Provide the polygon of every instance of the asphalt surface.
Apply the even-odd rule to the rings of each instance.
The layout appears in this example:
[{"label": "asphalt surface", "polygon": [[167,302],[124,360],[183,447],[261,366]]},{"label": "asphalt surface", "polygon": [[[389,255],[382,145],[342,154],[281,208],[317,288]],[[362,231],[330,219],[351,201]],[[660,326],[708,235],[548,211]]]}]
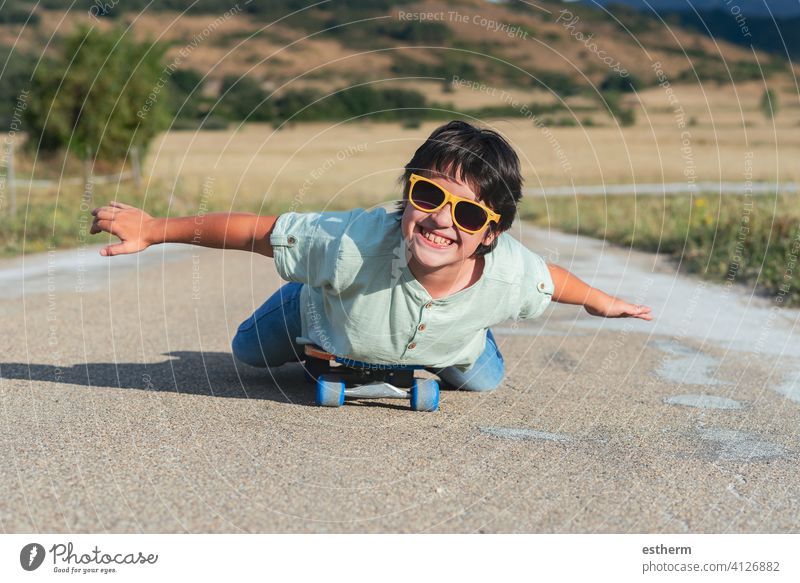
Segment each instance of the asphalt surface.
[{"label": "asphalt surface", "polygon": [[495,332],[508,368],[504,385],[490,394],[445,392],[437,413],[414,413],[400,401],[370,401],[334,409],[316,408],[299,364],[266,371],[233,362],[229,343],[239,322],[281,285],[270,260],[246,253],[170,247],[153,248],[135,257],[100,258],[96,246],[0,263],[0,314],[3,322],[0,397],[0,527],[5,532],[587,532],[797,532],[800,526],[800,373],[797,311],[773,310],[770,302],[736,286],[727,288],[674,274],[675,267],[650,255],[605,246],[595,241],[525,228],[515,232],[531,248],[608,291],[653,306],[657,321],[601,320],[574,307],[554,305],[538,320],[498,326]]}]

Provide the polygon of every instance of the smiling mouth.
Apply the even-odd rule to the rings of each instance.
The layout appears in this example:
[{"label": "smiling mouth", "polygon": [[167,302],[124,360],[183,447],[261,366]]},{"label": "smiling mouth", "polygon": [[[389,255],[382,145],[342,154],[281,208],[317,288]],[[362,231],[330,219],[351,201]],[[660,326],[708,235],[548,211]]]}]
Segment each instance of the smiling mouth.
[{"label": "smiling mouth", "polygon": [[422,239],[424,239],[426,243],[437,248],[447,248],[457,244],[453,240],[438,236],[433,234],[429,231],[419,226],[418,225],[416,230]]}]

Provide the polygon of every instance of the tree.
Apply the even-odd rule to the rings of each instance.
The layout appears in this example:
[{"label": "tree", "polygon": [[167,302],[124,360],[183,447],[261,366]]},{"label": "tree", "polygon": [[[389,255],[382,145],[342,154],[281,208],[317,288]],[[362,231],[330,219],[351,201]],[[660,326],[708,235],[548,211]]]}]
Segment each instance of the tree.
[{"label": "tree", "polygon": [[621,93],[611,91],[602,96],[601,100],[607,108],[609,112],[617,121],[622,127],[629,127],[635,125],[636,113],[633,106],[624,106]]},{"label": "tree", "polygon": [[7,0],[0,5],[0,24],[22,24],[28,26],[32,26],[37,25],[40,21],[40,16],[31,5],[19,3],[15,0]]},{"label": "tree", "polygon": [[763,92],[760,102],[760,108],[764,116],[770,121],[778,111],[778,100],[777,95],[773,90],[768,88]]},{"label": "tree", "polygon": [[603,80],[600,85],[600,90],[605,93],[610,92],[616,92],[627,93],[637,91],[641,89],[643,84],[638,77],[631,73],[622,76],[618,73],[614,72],[610,72]]},{"label": "tree", "polygon": [[223,80],[219,108],[223,116],[232,120],[244,120],[252,122],[260,122],[271,121],[273,117],[270,103],[267,100],[267,94],[255,79],[245,76],[228,75]]},{"label": "tree", "polygon": [[162,65],[165,47],[154,42],[137,43],[126,36],[121,26],[105,32],[83,25],[66,39],[58,57],[52,62],[41,65],[34,74],[31,86],[31,102],[26,111],[26,122],[31,138],[28,142],[30,147],[53,151],[66,147],[80,158],[85,158],[90,153],[98,159],[116,161],[125,157],[129,148],[138,147],[143,155],[154,137],[168,126],[169,116],[167,112],[169,69]]},{"label": "tree", "polygon": [[169,106],[170,114],[177,118],[188,120],[196,120],[201,118],[201,106],[204,100],[201,93],[203,85],[203,76],[198,72],[191,69],[177,69],[170,77]]},{"label": "tree", "polygon": [[31,72],[34,68],[37,61],[36,55],[27,53],[21,53],[5,47],[0,47],[0,132],[9,131],[12,122],[12,118],[15,114],[15,109],[24,91],[29,91]]}]

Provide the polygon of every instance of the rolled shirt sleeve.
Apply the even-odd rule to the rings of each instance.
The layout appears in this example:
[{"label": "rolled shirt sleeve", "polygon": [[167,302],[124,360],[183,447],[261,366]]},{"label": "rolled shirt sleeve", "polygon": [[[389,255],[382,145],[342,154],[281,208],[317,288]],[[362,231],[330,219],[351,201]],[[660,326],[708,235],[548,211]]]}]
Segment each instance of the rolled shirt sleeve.
[{"label": "rolled shirt sleeve", "polygon": [[350,221],[351,210],[345,212],[303,213],[288,212],[279,216],[270,236],[276,270],[283,280],[307,284],[313,287],[336,287],[337,263],[341,241]]},{"label": "rolled shirt sleeve", "polygon": [[537,254],[523,247],[523,275],[521,283],[521,292],[519,318],[524,319],[531,319],[540,316],[550,303],[554,292],[554,284],[545,260]]}]

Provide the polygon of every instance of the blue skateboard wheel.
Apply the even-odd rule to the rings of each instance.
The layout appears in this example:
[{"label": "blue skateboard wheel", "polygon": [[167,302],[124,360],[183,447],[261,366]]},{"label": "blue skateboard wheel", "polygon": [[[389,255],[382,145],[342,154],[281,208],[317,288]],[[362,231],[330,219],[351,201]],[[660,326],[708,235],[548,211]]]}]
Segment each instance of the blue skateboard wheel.
[{"label": "blue skateboard wheel", "polygon": [[426,411],[430,412],[438,410],[439,400],[439,383],[434,379],[415,379],[414,383],[411,390],[411,408],[415,411]]},{"label": "blue skateboard wheel", "polygon": [[344,404],[345,392],[345,384],[343,381],[329,380],[323,375],[318,378],[317,385],[316,402],[318,406],[335,407],[339,407]]}]

